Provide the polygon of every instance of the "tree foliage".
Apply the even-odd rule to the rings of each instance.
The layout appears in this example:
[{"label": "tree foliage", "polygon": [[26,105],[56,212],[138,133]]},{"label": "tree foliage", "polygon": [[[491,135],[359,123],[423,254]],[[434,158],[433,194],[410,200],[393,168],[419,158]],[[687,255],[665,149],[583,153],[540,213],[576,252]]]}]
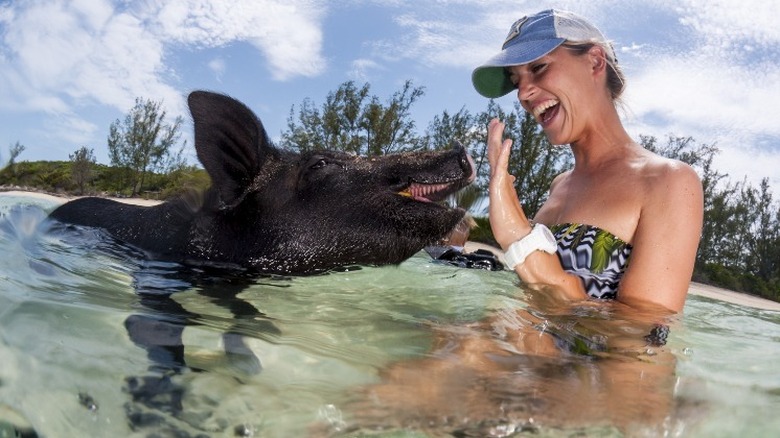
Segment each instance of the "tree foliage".
[{"label": "tree foliage", "polygon": [[457,113],[451,115],[448,111],[444,110],[441,115],[436,115],[429,124],[421,141],[422,150],[446,150],[450,149],[457,144],[471,151],[477,151],[479,136],[475,129],[475,119],[465,108],[461,108]]},{"label": "tree foliage", "polygon": [[69,154],[69,158],[71,162],[71,176],[78,189],[78,195],[84,195],[86,185],[90,183],[93,177],[93,168],[96,162],[93,149],[89,149],[84,145],[72,154]]},{"label": "tree foliage", "polygon": [[27,148],[18,141],[16,141],[13,145],[9,146],[9,159],[7,164],[7,168],[13,173],[17,172],[16,171],[16,161],[19,155]]},{"label": "tree foliage", "polygon": [[378,155],[420,148],[419,139],[415,130],[415,121],[411,118],[410,107],[425,93],[422,87],[414,87],[411,81],[406,81],[401,90],[395,93],[384,103],[376,96],[370,96],[370,84],[365,84],[359,88],[352,80],[344,83],[334,92],[329,93],[324,104],[318,109],[311,99],[304,99],[296,115],[294,105],[289,112],[287,131],[282,133],[282,147],[304,151],[329,149],[364,155]]},{"label": "tree foliage", "polygon": [[184,119],[177,117],[170,125],[166,121],[166,113],[162,108],[162,102],[137,98],[134,106],[128,113],[123,121],[117,120],[111,124],[108,139],[109,156],[112,165],[125,169],[128,187],[134,197],[143,187],[147,176],[150,172],[165,170],[167,167],[181,165],[181,151],[177,154],[172,151],[173,146],[177,143],[180,137],[179,131]]}]

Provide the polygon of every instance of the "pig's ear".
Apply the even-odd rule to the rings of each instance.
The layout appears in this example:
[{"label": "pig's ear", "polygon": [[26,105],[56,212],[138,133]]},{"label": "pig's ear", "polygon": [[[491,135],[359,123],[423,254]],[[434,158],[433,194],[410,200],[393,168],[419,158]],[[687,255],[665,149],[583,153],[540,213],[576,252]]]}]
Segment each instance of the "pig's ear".
[{"label": "pig's ear", "polygon": [[221,208],[230,208],[239,204],[247,193],[247,189],[259,171],[271,147],[264,128],[253,112],[239,101],[224,95],[203,91],[196,91],[189,95],[188,102],[194,124],[195,147],[199,159],[212,179],[212,187],[216,189],[220,196]]}]

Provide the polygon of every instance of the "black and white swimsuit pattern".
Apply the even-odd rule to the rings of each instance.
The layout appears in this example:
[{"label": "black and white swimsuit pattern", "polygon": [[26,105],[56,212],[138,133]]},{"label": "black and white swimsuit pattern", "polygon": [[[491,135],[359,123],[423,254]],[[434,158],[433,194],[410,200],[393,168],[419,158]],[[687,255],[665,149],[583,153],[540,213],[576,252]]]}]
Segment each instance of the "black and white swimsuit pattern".
[{"label": "black and white swimsuit pattern", "polygon": [[555,225],[551,229],[558,243],[557,254],[565,271],[573,273],[582,279],[586,292],[589,296],[600,299],[616,299],[619,283],[627,267],[632,249],[632,246],[609,232],[598,227],[582,224],[574,224],[568,223]]}]

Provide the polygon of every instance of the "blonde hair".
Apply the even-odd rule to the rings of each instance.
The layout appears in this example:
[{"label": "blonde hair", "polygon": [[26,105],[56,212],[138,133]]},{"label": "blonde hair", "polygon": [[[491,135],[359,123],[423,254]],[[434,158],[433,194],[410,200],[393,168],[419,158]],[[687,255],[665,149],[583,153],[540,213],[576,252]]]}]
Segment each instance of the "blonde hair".
[{"label": "blonde hair", "polygon": [[625,89],[626,83],[625,76],[614,55],[614,51],[610,48],[605,47],[604,43],[584,41],[585,42],[577,42],[567,41],[562,46],[572,50],[577,56],[586,54],[593,46],[598,46],[603,49],[607,66],[607,75],[606,84],[612,99],[617,105]]}]

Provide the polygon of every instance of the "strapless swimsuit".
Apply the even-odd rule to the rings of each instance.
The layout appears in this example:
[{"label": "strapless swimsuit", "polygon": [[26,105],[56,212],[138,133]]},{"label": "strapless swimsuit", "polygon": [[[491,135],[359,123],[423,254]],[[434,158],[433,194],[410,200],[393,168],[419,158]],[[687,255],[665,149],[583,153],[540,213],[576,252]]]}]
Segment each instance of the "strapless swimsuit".
[{"label": "strapless swimsuit", "polygon": [[[616,299],[619,283],[629,262],[632,246],[609,232],[594,226],[579,224],[559,224],[550,228],[556,238],[558,245],[557,253],[564,269],[580,277],[589,296],[600,299]],[[590,355],[597,351],[606,351],[606,346],[602,341],[591,339],[583,335],[571,336],[564,336],[554,330],[546,330],[553,335],[559,348],[576,353]],[[665,345],[669,332],[669,326],[657,323],[644,338],[648,345],[658,347]]]},{"label": "strapless swimsuit", "polygon": [[582,279],[586,291],[589,296],[600,299],[616,299],[619,283],[627,267],[632,249],[632,246],[609,232],[598,227],[582,224],[574,224],[568,223],[555,225],[551,229],[558,243],[557,254],[565,271],[575,274]]}]

